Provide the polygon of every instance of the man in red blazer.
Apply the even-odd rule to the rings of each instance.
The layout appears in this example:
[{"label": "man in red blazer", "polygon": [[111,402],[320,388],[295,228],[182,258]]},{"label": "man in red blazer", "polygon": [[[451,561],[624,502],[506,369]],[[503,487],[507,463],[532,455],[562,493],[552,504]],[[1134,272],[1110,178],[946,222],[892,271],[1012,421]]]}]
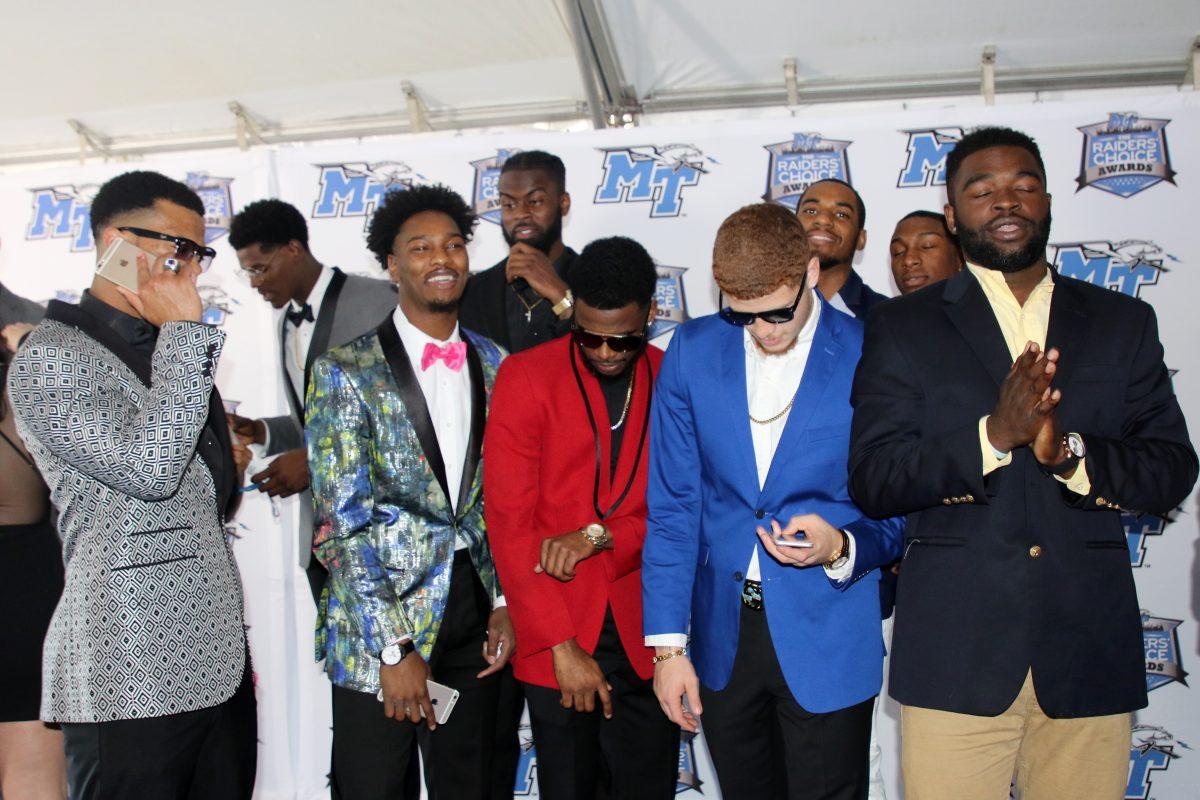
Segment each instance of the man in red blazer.
[{"label": "man in red blazer", "polygon": [[521,648],[513,656],[514,672],[526,691],[539,767],[539,793],[542,798],[595,798],[599,783],[606,781],[612,798],[671,798],[675,795],[680,729],[664,716],[652,690],[653,652],[642,640],[641,561],[645,526],[650,400],[662,353],[646,341],[655,310],[656,267],[645,249],[630,239],[615,236],[588,244],[570,269],[567,279],[576,304],[571,334],[505,359],[497,376],[484,441],[484,492],[488,537]]}]

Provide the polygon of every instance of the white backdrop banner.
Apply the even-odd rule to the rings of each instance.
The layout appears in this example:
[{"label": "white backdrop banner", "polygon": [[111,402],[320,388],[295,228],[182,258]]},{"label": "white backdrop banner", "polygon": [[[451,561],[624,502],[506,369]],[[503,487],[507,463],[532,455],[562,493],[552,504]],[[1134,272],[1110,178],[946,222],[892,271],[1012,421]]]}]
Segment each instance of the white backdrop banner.
[{"label": "white backdrop banner", "polygon": [[[807,185],[826,176],[849,180],[866,200],[868,244],[855,265],[869,285],[886,294],[897,293],[888,268],[888,242],[896,220],[913,209],[941,210],[944,200],[944,159],[964,130],[983,124],[1003,124],[1029,132],[1042,147],[1055,209],[1049,257],[1060,272],[1148,301],[1155,307],[1177,394],[1193,431],[1200,430],[1200,319],[1192,308],[1200,292],[1200,228],[1193,219],[1200,204],[1200,98],[1182,93],[1106,101],[787,118],[749,122],[572,133],[426,138],[162,158],[139,165],[188,181],[202,193],[208,209],[208,237],[220,254],[203,281],[207,320],[230,332],[218,379],[223,395],[246,416],[282,413],[284,406],[271,309],[240,279],[226,237],[229,215],[255,199],[275,195],[296,205],[309,219],[311,248],[318,259],[352,272],[383,276],[364,244],[365,225],[384,192],[427,182],[445,182],[473,203],[483,218],[470,252],[473,269],[487,268],[506,254],[498,223],[496,181],[503,159],[516,150],[545,149],[563,158],[573,204],[564,229],[564,240],[577,249],[598,237],[620,234],[640,240],[660,265],[657,344],[665,345],[678,322],[716,310],[710,271],[711,246],[719,223],[738,206],[764,199],[794,207]],[[294,555],[294,501],[272,502],[253,494],[230,531],[245,581],[251,646],[256,664],[260,725],[258,798],[320,798],[328,795],[329,690],[311,656],[314,609]],[[1184,800],[1200,785],[1200,698],[1188,685],[1188,668],[1200,652],[1200,545],[1194,494],[1167,525],[1152,517],[1125,519],[1142,609],[1150,706],[1139,714],[1131,743],[1127,799]],[[39,300],[76,297],[89,281],[95,255],[87,225],[88,204],[99,183],[130,167],[109,163],[0,177],[0,281],[19,294]],[[681,746],[679,792],[683,798],[721,796],[701,736]],[[887,701],[878,723],[889,797],[900,797],[898,707]],[[536,755],[527,729],[515,795],[537,797]]]}]

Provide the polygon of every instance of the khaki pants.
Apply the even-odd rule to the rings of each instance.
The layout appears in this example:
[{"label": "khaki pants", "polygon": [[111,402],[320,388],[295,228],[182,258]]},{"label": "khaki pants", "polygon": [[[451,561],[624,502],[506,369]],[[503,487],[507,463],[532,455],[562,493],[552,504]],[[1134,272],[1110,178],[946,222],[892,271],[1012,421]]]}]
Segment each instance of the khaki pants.
[{"label": "khaki pants", "polygon": [[1021,800],[1123,800],[1127,783],[1132,717],[1129,713],[1087,718],[1053,719],[1046,716],[1037,701],[1030,674],[1011,707],[996,717],[976,716],[908,706],[902,707],[902,765],[906,800],[1008,800],[1010,785],[1015,783],[1015,796]]}]

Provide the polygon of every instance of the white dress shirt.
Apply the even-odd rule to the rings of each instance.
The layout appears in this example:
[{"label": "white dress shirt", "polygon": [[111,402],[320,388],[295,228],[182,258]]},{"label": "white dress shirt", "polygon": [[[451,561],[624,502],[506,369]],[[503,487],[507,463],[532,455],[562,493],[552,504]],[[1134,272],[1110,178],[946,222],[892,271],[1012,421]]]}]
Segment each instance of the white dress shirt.
[{"label": "white dress shirt", "polygon": [[[297,397],[304,403],[304,382],[305,366],[315,327],[317,317],[333,275],[332,268],[322,265],[319,275],[306,301],[312,309],[313,321],[304,320],[296,327],[286,320],[282,320],[285,358],[285,370]],[[289,308],[297,313],[304,307],[293,300],[289,303]]]},{"label": "white dress shirt", "polygon": [[[814,292],[812,311],[802,327],[792,348],[783,354],[769,355],[762,352],[747,329],[744,333],[746,384],[749,413],[753,418],[764,420],[780,415],[777,420],[765,425],[751,421],[750,425],[759,487],[764,485],[776,451],[791,412],[780,414],[795,396],[801,382],[822,309],[822,304]],[[688,641],[685,633],[672,633],[645,636],[645,645],[659,647],[684,647]],[[855,556],[853,535],[848,532],[849,546],[848,561],[836,570],[824,569],[832,580],[843,581],[852,574]],[[745,574],[747,580],[761,581],[757,541],[752,545]],[[779,519],[780,526],[786,527],[788,519]],[[769,520],[765,520],[764,528],[771,532]]]}]

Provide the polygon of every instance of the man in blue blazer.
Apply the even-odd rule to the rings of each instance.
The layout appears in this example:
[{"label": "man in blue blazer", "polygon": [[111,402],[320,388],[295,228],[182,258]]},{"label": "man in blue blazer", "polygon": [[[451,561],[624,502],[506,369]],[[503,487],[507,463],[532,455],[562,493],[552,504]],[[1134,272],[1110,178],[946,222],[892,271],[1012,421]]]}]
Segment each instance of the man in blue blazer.
[{"label": "man in blue blazer", "polygon": [[664,359],[654,396],[646,537],[643,559],[644,630],[647,645],[656,646],[655,690],[666,714],[685,729],[695,731],[703,713],[705,735],[725,798],[865,798],[872,700],[881,687],[883,650],[880,632],[877,567],[900,556],[901,521],[868,519],[849,498],[846,467],[851,419],[850,388],[862,341],[862,324],[832,308],[815,290],[820,267],[795,216],[780,206],[760,203],[735,212],[720,226],[714,247],[713,272],[728,307],[679,327]]}]

